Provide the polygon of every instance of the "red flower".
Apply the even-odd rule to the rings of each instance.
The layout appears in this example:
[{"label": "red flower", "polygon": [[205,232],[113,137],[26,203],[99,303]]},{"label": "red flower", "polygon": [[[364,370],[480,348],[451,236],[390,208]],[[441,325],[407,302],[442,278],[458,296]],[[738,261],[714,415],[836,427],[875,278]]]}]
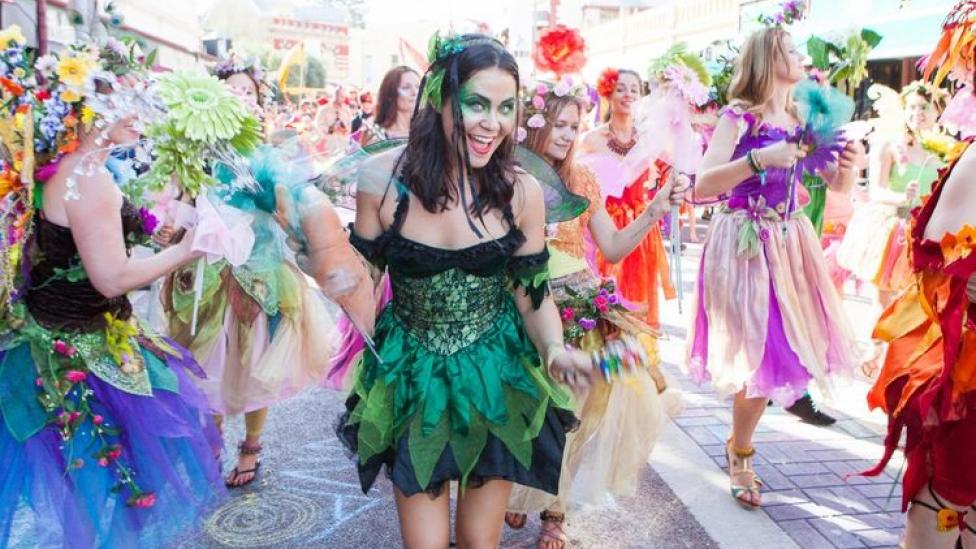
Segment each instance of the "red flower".
[{"label": "red flower", "polygon": [[79,383],[83,382],[87,379],[87,375],[85,372],[76,370],[69,370],[64,376],[66,380],[72,383]]},{"label": "red flower", "polygon": [[614,93],[619,79],[619,70],[612,68],[608,68],[602,72],[596,83],[597,92],[601,97],[608,98]]},{"label": "red flower", "polygon": [[102,425],[104,422],[104,417],[96,414],[92,417],[92,421],[94,425]]},{"label": "red flower", "polygon": [[39,91],[35,94],[35,96],[39,101],[43,101],[48,99],[52,96],[48,90],[44,89]]},{"label": "red flower", "polygon": [[122,450],[120,446],[116,445],[106,452],[105,456],[110,460],[116,460],[120,458],[122,454]]},{"label": "red flower", "polygon": [[561,24],[541,32],[533,51],[533,59],[537,67],[543,71],[551,71],[558,76],[579,72],[587,61],[585,54],[585,41],[577,29],[571,29]]},{"label": "red flower", "polygon": [[127,502],[129,506],[142,509],[146,509],[152,507],[156,502],[156,494],[152,492],[147,493],[142,493],[131,497]]},{"label": "red flower", "polygon": [[0,77],[0,86],[9,93],[15,96],[21,96],[24,92],[24,88],[15,82],[9,79]]},{"label": "red flower", "polygon": [[571,307],[565,307],[561,312],[561,318],[566,321],[572,321],[575,317],[575,310]]}]

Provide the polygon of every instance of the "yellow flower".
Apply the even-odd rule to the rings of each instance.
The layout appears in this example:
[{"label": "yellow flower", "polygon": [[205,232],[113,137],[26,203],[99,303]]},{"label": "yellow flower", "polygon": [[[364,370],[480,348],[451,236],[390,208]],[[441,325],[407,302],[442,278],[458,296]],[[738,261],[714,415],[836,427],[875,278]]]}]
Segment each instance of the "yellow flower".
[{"label": "yellow flower", "polygon": [[26,72],[23,68],[19,67],[18,67],[14,69],[13,74],[16,78],[22,79],[26,76]]},{"label": "yellow flower", "polygon": [[85,57],[66,56],[59,61],[56,72],[61,82],[73,88],[82,88],[88,74],[94,66],[93,60]]},{"label": "yellow flower", "polygon": [[81,108],[81,120],[82,124],[86,127],[90,126],[94,120],[96,115],[95,111],[86,105]]},{"label": "yellow flower", "polygon": [[26,40],[22,33],[21,28],[17,25],[12,25],[0,31],[0,45],[5,46],[11,42],[14,42],[18,44],[25,44]]},{"label": "yellow flower", "polygon": [[77,102],[81,100],[80,94],[75,90],[71,88],[68,88],[60,93],[60,99],[66,103],[73,103]]},{"label": "yellow flower", "polygon": [[17,113],[14,117],[14,126],[18,131],[22,131],[24,127],[25,117],[25,113]]}]

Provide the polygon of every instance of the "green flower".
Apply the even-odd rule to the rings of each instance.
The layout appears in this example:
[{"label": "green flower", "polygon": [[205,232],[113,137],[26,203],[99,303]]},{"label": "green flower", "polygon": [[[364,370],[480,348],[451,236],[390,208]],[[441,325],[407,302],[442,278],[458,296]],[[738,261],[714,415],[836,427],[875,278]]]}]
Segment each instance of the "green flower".
[{"label": "green flower", "polygon": [[177,72],[164,76],[159,83],[159,94],[169,111],[169,118],[176,129],[190,139],[212,144],[233,139],[242,131],[245,119],[250,116],[243,103],[235,97],[213,76],[183,72]]}]

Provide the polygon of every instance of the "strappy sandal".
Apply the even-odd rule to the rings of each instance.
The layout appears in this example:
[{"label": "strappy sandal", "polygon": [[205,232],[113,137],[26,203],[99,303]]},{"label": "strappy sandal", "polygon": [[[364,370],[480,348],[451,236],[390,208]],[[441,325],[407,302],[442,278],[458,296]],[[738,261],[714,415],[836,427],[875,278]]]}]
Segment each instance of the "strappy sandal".
[{"label": "strappy sandal", "polygon": [[[730,438],[726,446],[729,470],[731,495],[742,507],[748,510],[758,509],[761,505],[761,494],[760,490],[763,484],[761,480],[752,467],[752,458],[756,453],[754,447],[744,449],[734,448]],[[748,479],[746,483],[737,483],[736,479],[742,479],[744,475]],[[738,461],[739,466],[735,467]]]},{"label": "strappy sandal", "polygon": [[[225,485],[230,488],[238,488],[246,486],[250,484],[256,480],[261,463],[260,461],[256,461],[253,468],[245,470],[241,470],[235,466],[231,473],[225,480]],[[260,443],[250,443],[245,440],[238,445],[239,455],[259,455],[263,448]],[[252,475],[249,479],[243,482],[239,482],[240,478],[247,475]]]},{"label": "strappy sandal", "polygon": [[527,519],[527,515],[522,513],[508,512],[505,515],[505,523],[512,529],[517,530],[522,529],[526,525]]},{"label": "strappy sandal", "polygon": [[[563,528],[563,524],[565,520],[565,514],[543,511],[540,515],[543,524],[540,531],[540,535],[537,545],[537,549],[565,549],[568,543],[568,538]],[[549,529],[545,526],[550,525]]]}]

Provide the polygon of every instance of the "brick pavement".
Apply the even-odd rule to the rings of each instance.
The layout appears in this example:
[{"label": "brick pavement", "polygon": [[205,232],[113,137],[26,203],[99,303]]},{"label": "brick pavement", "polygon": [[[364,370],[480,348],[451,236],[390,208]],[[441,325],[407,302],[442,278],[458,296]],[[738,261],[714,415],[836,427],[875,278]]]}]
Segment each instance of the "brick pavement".
[{"label": "brick pavement", "polygon": [[[864,401],[869,384],[858,379],[840,385],[826,409],[839,420],[832,428],[808,426],[778,407],[772,405],[764,415],[754,439],[757,454],[754,460],[755,469],[765,483],[763,511],[803,549],[896,547],[903,532],[903,517],[900,511],[900,486],[897,481],[903,461],[899,451],[882,476],[871,478],[846,476],[873,466],[882,453],[883,415],[868,413]],[[679,384],[685,395],[685,410],[673,422],[710,458],[717,468],[727,471],[724,443],[730,433],[731,407],[728,401],[719,401],[709,387],[695,385],[681,370],[690,299],[701,246],[689,245],[683,261],[685,288],[685,314],[679,317],[673,302],[662,310],[662,324],[665,335],[661,345],[666,372]],[[859,319],[855,328],[863,339],[874,321],[859,321],[872,318],[865,299],[847,295],[845,306],[852,318]],[[737,519],[729,527],[748,527]],[[716,497],[731,497],[726,490]],[[677,494],[682,488],[672,486]]]}]

